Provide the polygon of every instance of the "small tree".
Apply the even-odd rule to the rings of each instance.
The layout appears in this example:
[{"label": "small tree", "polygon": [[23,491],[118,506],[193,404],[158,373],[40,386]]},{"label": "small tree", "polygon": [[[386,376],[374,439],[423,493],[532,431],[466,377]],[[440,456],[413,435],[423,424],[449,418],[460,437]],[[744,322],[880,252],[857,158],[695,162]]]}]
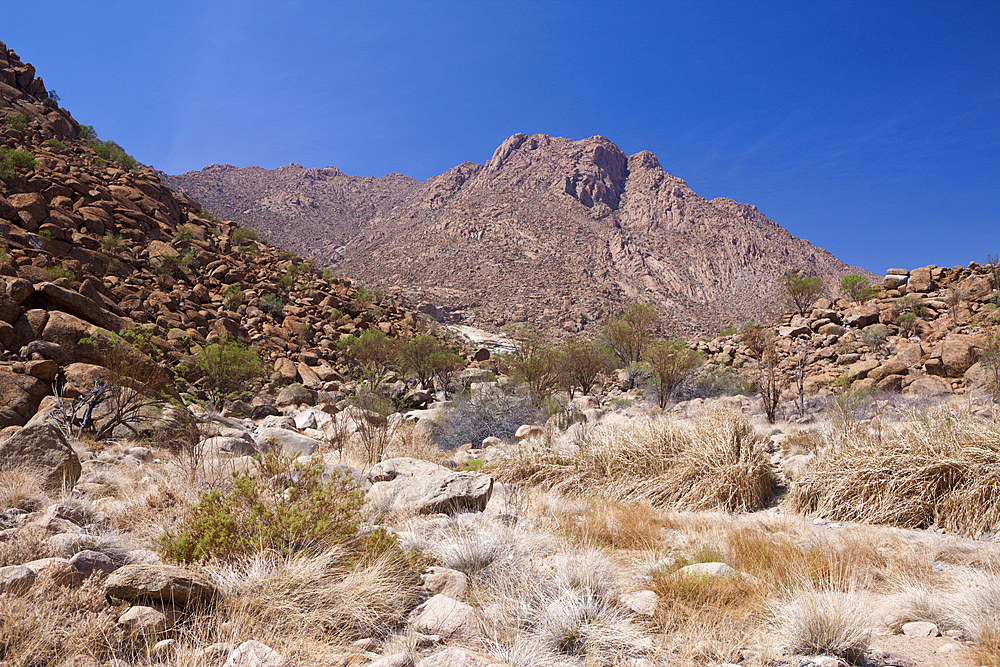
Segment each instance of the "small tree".
[{"label": "small tree", "polygon": [[770,424],[774,422],[776,412],[780,399],[782,385],[779,367],[779,356],[774,331],[759,325],[750,325],[743,330],[743,341],[747,346],[757,362],[756,372],[754,382],[762,401],[762,407]]},{"label": "small tree", "polygon": [[867,327],[862,331],[861,338],[862,343],[871,347],[876,357],[880,356],[882,348],[888,338],[889,332],[888,328],[882,324],[874,324]]},{"label": "small tree", "polygon": [[648,357],[656,383],[657,396],[659,408],[665,408],[670,397],[676,389],[702,362],[701,356],[697,351],[690,349],[684,341],[665,339],[654,344],[650,349]]},{"label": "small tree", "polygon": [[986,388],[990,395],[994,403],[1000,403],[1000,335],[995,329],[987,335],[986,346],[980,350],[978,359],[987,373],[986,383]]},{"label": "small tree", "polygon": [[341,348],[346,350],[352,362],[359,366],[363,374],[380,377],[384,376],[395,363],[397,358],[398,340],[389,337],[380,330],[372,328],[367,330],[359,336],[353,335],[341,340],[339,344]]},{"label": "small tree", "polygon": [[459,355],[449,350],[443,349],[431,354],[429,360],[430,365],[441,384],[446,397],[449,384],[456,373],[462,370],[465,366],[464,359]]},{"label": "small tree", "polygon": [[946,292],[944,300],[948,306],[953,325],[957,324],[962,300],[962,294],[958,289],[951,288]]},{"label": "small tree", "polygon": [[843,294],[853,300],[859,305],[863,304],[874,296],[876,289],[871,284],[868,278],[855,274],[846,274],[840,281],[840,289]]},{"label": "small tree", "polygon": [[435,375],[435,369],[431,357],[436,353],[444,351],[444,348],[438,339],[428,334],[423,334],[407,340],[399,349],[399,362],[401,370],[405,373],[413,376],[425,387],[429,386]]},{"label": "small tree", "polygon": [[798,312],[800,316],[805,316],[807,310],[823,291],[823,283],[821,277],[802,275],[795,271],[789,270],[778,280],[789,302]]},{"label": "small tree", "polygon": [[576,338],[570,338],[558,349],[559,361],[562,371],[562,378],[569,395],[573,396],[575,388],[579,387],[583,395],[588,395],[595,384],[598,376],[611,370],[613,366],[613,357],[607,348],[590,341],[581,340]]},{"label": "small tree", "polygon": [[625,365],[642,361],[647,348],[655,333],[658,316],[655,310],[647,304],[633,304],[624,313],[606,323],[603,334],[605,341],[615,356]]},{"label": "small tree", "polygon": [[547,395],[559,381],[560,371],[557,352],[546,343],[539,332],[529,329],[518,332],[519,343],[515,352],[504,357],[503,361],[512,376],[525,383],[536,398],[541,398]]},{"label": "small tree", "polygon": [[221,407],[224,401],[247,390],[249,383],[265,375],[265,365],[256,352],[238,341],[223,336],[218,342],[206,346],[193,358],[194,366],[203,376],[205,389],[210,399],[216,406]]}]

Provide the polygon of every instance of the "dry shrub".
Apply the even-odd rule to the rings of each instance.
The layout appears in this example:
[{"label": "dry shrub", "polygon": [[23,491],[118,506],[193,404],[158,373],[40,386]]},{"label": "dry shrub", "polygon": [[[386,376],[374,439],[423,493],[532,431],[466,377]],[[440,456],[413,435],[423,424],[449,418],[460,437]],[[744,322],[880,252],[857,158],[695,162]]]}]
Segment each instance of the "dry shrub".
[{"label": "dry shrub", "polygon": [[43,572],[28,592],[22,597],[0,595],[0,655],[13,667],[55,667],[63,664],[68,657],[81,654],[104,660],[123,655],[122,635],[116,624],[116,615],[105,600],[100,582],[95,578],[88,579],[81,587],[67,588],[58,586]]},{"label": "dry shrub", "polygon": [[585,544],[612,547],[618,549],[632,549],[636,550],[653,548],[660,540],[661,527],[666,524],[661,513],[656,511],[648,501],[625,503],[594,499],[586,502],[582,511],[571,514],[561,514],[559,518],[561,527],[567,535]]},{"label": "dry shrub", "polygon": [[0,541],[0,567],[23,564],[37,559],[54,555],[47,547],[45,542],[47,535],[44,529],[35,525],[27,525],[17,530],[12,538]]},{"label": "dry shrub", "polygon": [[41,484],[41,480],[23,470],[11,469],[12,470],[0,469],[0,508],[14,508],[28,512],[33,512],[41,509],[50,501]]},{"label": "dry shrub", "polygon": [[888,426],[875,433],[856,429],[844,434],[838,443],[825,452],[792,486],[788,500],[791,511],[823,516],[837,521],[853,521],[913,528],[942,527],[952,532],[975,538],[1000,529],[1000,421],[974,418],[968,415],[958,417],[925,415],[902,424]]},{"label": "dry shrub", "polygon": [[267,554],[260,554],[239,564],[210,568],[214,580],[222,584],[225,590],[223,609],[216,614],[231,621],[234,636],[258,638],[281,652],[293,642],[309,642],[342,645],[363,637],[384,637],[403,622],[407,614],[420,600],[420,583],[415,571],[402,559],[390,554],[352,564],[343,549],[335,547],[315,556],[298,555],[284,561]]},{"label": "dry shrub", "polygon": [[418,429],[416,420],[403,423],[397,428],[390,446],[391,457],[407,457],[420,459],[442,464],[446,457],[438,445],[434,443],[424,430]]},{"label": "dry shrub", "polygon": [[637,419],[624,425],[599,429],[587,438],[576,458],[570,459],[550,451],[534,452],[501,463],[494,472],[501,481],[520,482],[569,494],[597,494],[621,502],[648,501],[653,507],[696,510],[721,509],[733,512],[752,511],[765,507],[773,490],[771,470],[765,450],[763,437],[755,433],[748,421],[737,413],[717,412],[690,424],[677,424],[667,419]]},{"label": "dry shrub", "polygon": [[775,615],[778,630],[787,651],[793,654],[818,655],[834,655],[852,663],[861,661],[870,644],[872,620],[867,611],[868,602],[862,596],[827,590],[817,590],[803,593],[782,606]]}]

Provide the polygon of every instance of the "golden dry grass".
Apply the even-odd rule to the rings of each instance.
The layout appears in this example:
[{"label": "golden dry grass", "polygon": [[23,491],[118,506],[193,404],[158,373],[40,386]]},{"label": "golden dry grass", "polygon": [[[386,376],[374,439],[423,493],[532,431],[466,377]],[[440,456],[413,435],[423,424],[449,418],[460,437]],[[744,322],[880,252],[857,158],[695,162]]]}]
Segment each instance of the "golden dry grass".
[{"label": "golden dry grass", "polygon": [[852,521],[912,528],[941,527],[953,533],[975,538],[1000,528],[1000,421],[964,415],[956,417],[946,414],[915,416],[906,423],[886,425],[878,429],[852,429],[821,454],[817,461],[791,487],[787,505],[793,511],[840,521]]},{"label": "golden dry grass", "polygon": [[576,457],[566,457],[550,450],[525,452],[490,470],[501,481],[519,483],[572,495],[593,495],[623,502],[649,502],[653,507],[694,510],[721,509],[734,512],[753,511],[764,507],[770,499],[773,488],[771,470],[764,448],[764,438],[756,433],[745,417],[737,413],[717,412],[690,424],[673,422],[666,418],[637,419],[625,425],[597,429],[587,435]]}]

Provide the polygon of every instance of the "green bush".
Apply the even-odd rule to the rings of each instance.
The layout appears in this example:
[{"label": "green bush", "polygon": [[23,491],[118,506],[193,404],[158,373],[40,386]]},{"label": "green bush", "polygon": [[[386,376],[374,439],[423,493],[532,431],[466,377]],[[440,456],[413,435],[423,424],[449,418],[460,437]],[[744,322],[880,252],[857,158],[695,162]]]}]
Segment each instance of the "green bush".
[{"label": "green bush", "polygon": [[3,124],[16,130],[23,131],[27,130],[27,118],[24,113],[14,113],[6,116],[3,121]]},{"label": "green bush", "polygon": [[106,233],[102,238],[101,244],[102,248],[105,252],[116,253],[122,250],[124,246],[123,238],[120,234],[110,233]]},{"label": "green bush", "polygon": [[85,141],[93,139],[96,140],[97,134],[93,126],[91,125],[80,125],[78,132],[78,138]]},{"label": "green bush", "polygon": [[807,310],[823,291],[823,282],[820,277],[803,275],[795,271],[788,271],[779,278],[779,282],[789,303],[794,307],[801,316],[805,316]]},{"label": "green bush", "polygon": [[188,563],[214,558],[227,559],[273,550],[284,557],[297,552],[317,553],[335,545],[344,547],[344,561],[365,561],[398,548],[396,540],[380,529],[359,535],[358,526],[363,499],[357,484],[346,473],[324,476],[325,465],[318,455],[306,463],[294,462],[276,452],[262,454],[256,462],[254,472],[234,472],[231,489],[225,492],[214,489],[204,492],[175,535],[165,530],[157,543],[158,549],[170,560]]},{"label": "green bush", "polygon": [[49,240],[55,240],[55,234],[49,229],[41,229],[36,233],[40,237]]},{"label": "green bush", "polygon": [[265,375],[265,365],[256,352],[238,341],[222,337],[219,342],[205,346],[193,359],[194,366],[203,377],[205,390],[212,402],[220,408],[224,401],[249,391],[249,384]]},{"label": "green bush", "polygon": [[51,280],[56,280],[60,278],[66,278],[72,281],[75,281],[77,277],[73,271],[65,267],[56,265],[57,266],[50,266],[45,268],[45,271]]},{"label": "green bush", "polygon": [[613,353],[623,365],[640,362],[645,357],[646,349],[653,337],[657,326],[658,314],[651,306],[644,304],[634,304],[622,314],[606,322],[603,332],[603,339]]},{"label": "green bush", "polygon": [[67,148],[67,144],[59,139],[53,138],[46,142],[49,147],[59,150],[63,150]]},{"label": "green bush", "polygon": [[245,294],[242,288],[236,284],[232,284],[225,287],[222,293],[224,307],[232,311],[236,311],[245,299]]},{"label": "green bush", "polygon": [[508,374],[525,384],[536,398],[541,400],[555,388],[560,380],[561,372],[560,360],[557,351],[544,340],[541,333],[532,329],[517,331],[518,345],[516,351],[500,358],[501,365]]},{"label": "green bush", "polygon": [[6,148],[0,147],[0,178],[7,179],[12,178],[18,170],[22,169],[33,168],[37,165],[37,161],[33,153],[28,151],[19,149],[13,150]]},{"label": "green bush", "polygon": [[396,364],[398,344],[398,340],[389,337],[380,330],[376,329],[369,329],[359,336],[353,335],[341,339],[338,343],[339,347],[346,351],[351,361],[360,368],[363,374],[368,375],[382,376],[392,367]]},{"label": "green bush", "polygon": [[868,279],[860,275],[854,274],[846,274],[839,282],[841,292],[860,305],[864,303],[873,297],[876,291]]},{"label": "green bush", "polygon": [[569,338],[558,350],[559,362],[562,369],[562,382],[571,396],[577,386],[585,396],[590,393],[598,378],[602,374],[610,372],[613,367],[613,356],[607,348],[590,341]]},{"label": "green bush", "polygon": [[284,302],[280,296],[273,294],[265,294],[259,298],[259,306],[261,310],[273,316],[277,316],[281,313]]},{"label": "green bush", "polygon": [[258,239],[258,234],[256,230],[238,227],[232,231],[232,241],[238,245],[242,245],[248,242],[255,241]]},{"label": "green bush", "polygon": [[188,242],[194,240],[195,236],[194,231],[189,225],[180,225],[174,230],[173,239],[174,243],[178,243],[183,244]]},{"label": "green bush", "polygon": [[138,168],[138,162],[113,141],[100,141],[95,138],[86,139],[86,145],[94,151],[98,159],[107,162],[116,162],[126,169],[134,171]]}]

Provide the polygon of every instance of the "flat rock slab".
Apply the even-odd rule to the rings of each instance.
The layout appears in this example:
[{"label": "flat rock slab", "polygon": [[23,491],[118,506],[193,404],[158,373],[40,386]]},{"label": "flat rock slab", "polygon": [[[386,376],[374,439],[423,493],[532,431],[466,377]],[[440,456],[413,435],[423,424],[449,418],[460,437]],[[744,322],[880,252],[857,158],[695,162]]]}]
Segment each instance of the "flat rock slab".
[{"label": "flat rock slab", "polygon": [[940,630],[936,624],[929,622],[916,621],[907,623],[902,626],[902,631],[904,635],[912,637],[936,637],[940,635]]},{"label": "flat rock slab", "polygon": [[210,602],[217,594],[213,585],[206,579],[182,568],[164,565],[145,564],[125,565],[109,575],[104,583],[104,590],[106,595],[131,602],[150,601],[172,604],[181,608],[200,603]]},{"label": "flat rock slab", "polygon": [[283,455],[290,456],[311,455],[318,449],[320,444],[317,440],[283,428],[263,428],[254,438],[259,451],[266,452],[276,449]]}]

